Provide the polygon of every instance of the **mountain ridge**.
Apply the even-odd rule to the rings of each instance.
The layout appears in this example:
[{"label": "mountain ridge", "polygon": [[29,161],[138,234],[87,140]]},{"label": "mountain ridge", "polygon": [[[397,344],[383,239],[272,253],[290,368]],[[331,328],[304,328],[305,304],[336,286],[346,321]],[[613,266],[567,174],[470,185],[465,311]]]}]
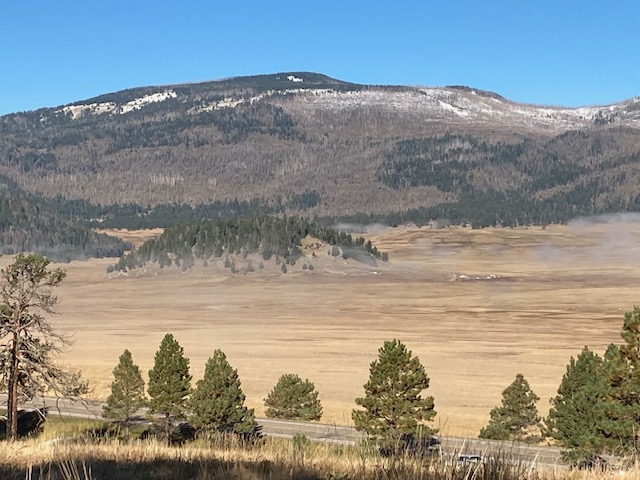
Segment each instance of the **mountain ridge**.
[{"label": "mountain ridge", "polygon": [[47,107],[42,107],[32,110],[9,112],[0,116],[0,117],[25,113],[37,112],[45,110],[58,109],[65,107],[107,101],[112,97],[126,94],[151,92],[155,93],[163,90],[176,88],[185,89],[192,87],[224,86],[230,83],[245,86],[256,86],[256,82],[262,79],[293,76],[297,78],[304,78],[304,88],[308,85],[331,85],[355,88],[440,89],[447,89],[460,90],[498,99],[511,103],[530,107],[574,110],[588,108],[605,108],[640,100],[640,95],[622,99],[616,102],[610,103],[575,106],[569,106],[558,104],[535,103],[525,102],[507,98],[495,91],[482,89],[467,85],[455,84],[439,86],[392,84],[361,84],[338,79],[321,73],[304,71],[291,71],[266,74],[232,76],[209,80],[189,82],[161,84],[131,87],[64,104]]},{"label": "mountain ridge", "polygon": [[[639,112],[629,119],[635,121],[640,119],[640,95],[611,104],[573,107],[518,102],[504,97],[493,91],[480,89],[465,85],[427,86],[360,84],[348,82],[313,72],[281,72],[281,73],[231,77],[201,82],[133,87],[52,107],[43,107],[35,110],[10,113],[0,116],[0,121],[5,123],[8,118],[40,113],[39,123],[46,122],[45,113],[67,114],[76,107],[82,107],[90,109],[91,105],[98,105],[114,104],[113,108],[105,111],[109,113],[127,113],[164,100],[198,94],[227,94],[251,92],[274,94],[297,94],[313,92],[319,90],[336,90],[336,92],[320,92],[323,93],[377,91],[406,93],[410,92],[443,97],[452,92],[459,92],[494,100],[527,109],[541,110],[545,114],[550,115],[554,112],[561,115],[573,114],[583,120],[597,120],[597,116],[605,116],[609,112],[619,116],[630,112]],[[459,106],[448,105],[442,108],[455,113]],[[97,115],[106,112],[98,107]],[[608,118],[609,124],[615,119]],[[230,106],[224,104],[218,108]],[[126,106],[137,101],[135,105]],[[249,101],[257,100],[249,97]]]}]

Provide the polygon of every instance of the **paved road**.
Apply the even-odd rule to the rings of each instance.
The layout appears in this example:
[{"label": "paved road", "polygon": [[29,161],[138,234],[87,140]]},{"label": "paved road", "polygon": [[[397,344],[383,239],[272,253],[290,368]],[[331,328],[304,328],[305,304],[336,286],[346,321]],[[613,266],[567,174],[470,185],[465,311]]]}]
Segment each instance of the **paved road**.
[{"label": "paved road", "polygon": [[[563,467],[559,449],[554,447],[521,445],[495,441],[444,436],[440,436],[441,448],[444,454],[456,455],[461,454],[470,454],[495,457],[503,456],[510,459],[517,459],[525,464],[543,467]],[[338,444],[353,445],[365,438],[363,434],[348,426],[321,424],[306,422],[257,418],[258,423],[263,426],[263,432],[268,436],[290,438],[297,433],[303,434],[312,440]],[[26,404],[20,407],[27,409],[39,408],[46,406],[51,408],[51,413],[59,411],[60,415],[70,417],[101,419],[102,403],[95,401],[82,402],[46,397]],[[6,395],[0,394],[0,405],[6,404]]]},{"label": "paved road", "polygon": [[[93,419],[101,419],[102,403],[95,401],[81,401],[49,397],[35,399],[20,406],[21,409],[31,410],[46,407],[50,408],[49,412],[53,414],[58,414],[64,417],[73,417]],[[7,398],[6,394],[0,394],[0,407],[6,408]]]},{"label": "paved road", "polygon": [[[447,455],[470,454],[494,457],[514,458],[524,463],[542,466],[557,467],[564,466],[558,448],[545,446],[533,446],[488,440],[474,439],[446,436],[440,436],[442,451]],[[275,436],[290,437],[297,433],[302,433],[312,439],[326,442],[353,445],[366,437],[352,427],[344,426],[269,419],[258,419],[267,435]]]}]

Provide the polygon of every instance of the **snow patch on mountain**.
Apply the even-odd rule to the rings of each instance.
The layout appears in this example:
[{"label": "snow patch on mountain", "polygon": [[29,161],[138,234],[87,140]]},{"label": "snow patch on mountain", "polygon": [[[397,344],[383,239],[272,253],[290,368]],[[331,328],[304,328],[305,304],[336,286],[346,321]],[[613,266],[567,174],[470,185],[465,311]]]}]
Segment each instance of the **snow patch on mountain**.
[{"label": "snow patch on mountain", "polygon": [[120,107],[119,112],[123,114],[131,111],[140,109],[144,106],[152,103],[156,103],[164,101],[170,98],[176,98],[177,94],[172,90],[165,90],[167,91],[147,95],[131,101],[127,103]]},{"label": "snow patch on mountain", "polygon": [[65,115],[71,115],[72,119],[77,119],[87,115],[97,115],[105,113],[112,113],[123,114],[140,109],[146,105],[163,101],[172,98],[176,98],[177,94],[172,90],[165,90],[164,92],[160,92],[144,96],[133,100],[119,106],[113,102],[95,103],[80,105],[72,105],[66,106],[54,113],[61,113]]},{"label": "snow patch on mountain", "polygon": [[634,100],[607,106],[573,108],[551,107],[519,104],[503,99],[475,92],[444,87],[446,88],[426,88],[391,91],[382,89],[374,90],[338,91],[332,90],[320,92],[291,107],[303,113],[312,114],[316,110],[348,110],[365,107],[392,111],[416,118],[431,120],[454,120],[465,123],[489,122],[501,125],[517,125],[539,128],[546,130],[557,130],[569,128],[579,128],[596,123],[604,123],[613,124],[621,122],[625,125],[640,128],[640,111],[629,111],[627,107],[633,104]]},{"label": "snow patch on mountain", "polygon": [[467,116],[470,114],[469,113],[457,107],[439,100],[438,102],[440,106],[441,107],[445,110],[452,112],[457,115],[463,117]]},{"label": "snow patch on mountain", "polygon": [[105,103],[95,103],[84,105],[72,105],[64,107],[60,110],[57,110],[56,113],[61,113],[65,115],[71,115],[72,119],[77,119],[87,115],[96,115],[113,112],[116,108],[116,104],[112,102],[107,102]]},{"label": "snow patch on mountain", "polygon": [[285,90],[271,90],[249,97],[243,97],[237,98],[227,97],[216,102],[206,103],[190,109],[190,113],[197,113],[222,109],[223,108],[234,108],[239,105],[244,104],[252,104],[264,99],[278,96],[283,97],[292,94],[297,94],[320,95],[332,91],[328,89],[287,89]]}]

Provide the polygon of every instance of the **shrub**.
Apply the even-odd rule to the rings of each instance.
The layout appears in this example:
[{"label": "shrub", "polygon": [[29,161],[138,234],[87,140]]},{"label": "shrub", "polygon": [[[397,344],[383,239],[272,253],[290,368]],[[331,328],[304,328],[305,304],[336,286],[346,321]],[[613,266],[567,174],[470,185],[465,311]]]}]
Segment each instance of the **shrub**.
[{"label": "shrub", "polygon": [[265,413],[267,417],[272,418],[293,419],[309,421],[314,420],[320,420],[322,413],[322,407],[316,390],[314,384],[307,379],[303,381],[297,374],[285,374],[280,377],[277,383],[264,401],[266,409]]}]

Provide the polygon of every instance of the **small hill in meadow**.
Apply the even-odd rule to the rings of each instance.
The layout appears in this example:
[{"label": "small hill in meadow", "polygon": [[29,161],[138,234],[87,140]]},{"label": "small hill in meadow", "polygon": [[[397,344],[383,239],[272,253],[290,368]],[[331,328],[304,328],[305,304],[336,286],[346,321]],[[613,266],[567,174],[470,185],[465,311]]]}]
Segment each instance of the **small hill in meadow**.
[{"label": "small hill in meadow", "polygon": [[323,227],[299,217],[277,217],[265,215],[245,218],[213,219],[181,224],[167,229],[160,235],[147,241],[138,248],[121,257],[117,263],[109,267],[108,272],[126,272],[151,268],[178,268],[185,271],[197,265],[222,267],[234,274],[246,274],[265,269],[272,270],[276,268],[283,273],[297,271],[314,270],[320,262],[324,265],[329,258],[334,264],[336,259],[351,260],[373,268],[380,262],[388,261],[388,254],[379,251],[373,244],[362,237],[353,237],[348,233]]}]

